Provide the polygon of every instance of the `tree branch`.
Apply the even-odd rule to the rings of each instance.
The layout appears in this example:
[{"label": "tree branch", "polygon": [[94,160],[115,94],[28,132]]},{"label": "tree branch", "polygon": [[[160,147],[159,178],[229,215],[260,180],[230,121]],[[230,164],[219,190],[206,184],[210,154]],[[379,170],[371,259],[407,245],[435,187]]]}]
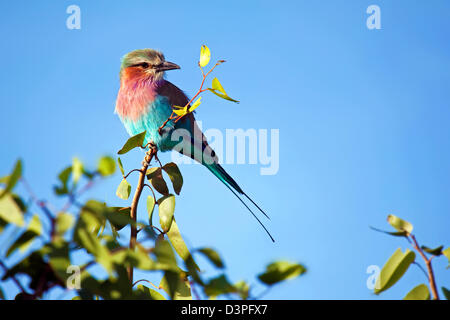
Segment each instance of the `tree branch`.
[{"label": "tree branch", "polygon": [[433,296],[434,300],[439,300],[439,296],[437,288],[433,270],[431,260],[432,262],[432,258],[428,259],[421,248],[420,247],[414,235],[410,234],[410,236],[412,240],[412,244],[414,248],[421,256],[425,262],[427,268],[428,274],[428,279]]},{"label": "tree branch", "polygon": [[[129,249],[134,250],[136,244],[137,236],[137,228],[135,224],[137,220],[137,209],[141,194],[145,184],[145,178],[148,167],[151,161],[156,154],[157,150],[155,146],[151,146],[149,150],[146,153],[144,159],[142,168],[140,170],[138,184],[132,201],[130,213],[130,217],[134,223],[131,227],[130,236]],[[128,273],[131,285],[133,283],[133,267],[129,265],[128,269]]]}]

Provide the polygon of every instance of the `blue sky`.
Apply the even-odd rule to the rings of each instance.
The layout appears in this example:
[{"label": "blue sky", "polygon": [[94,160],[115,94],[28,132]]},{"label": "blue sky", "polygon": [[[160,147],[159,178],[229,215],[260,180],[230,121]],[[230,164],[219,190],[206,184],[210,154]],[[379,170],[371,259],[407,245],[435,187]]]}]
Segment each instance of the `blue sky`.
[{"label": "blue sky", "polygon": [[[233,104],[206,93],[196,115],[205,128],[280,129],[280,172],[271,176],[260,176],[260,165],[224,165],[237,182],[273,217],[268,226],[278,241],[273,245],[232,194],[202,166],[186,165],[181,167],[185,182],[175,215],[185,238],[192,247],[210,246],[216,248],[225,259],[231,280],[251,280],[267,263],[280,258],[301,262],[308,267],[307,275],[274,288],[264,297],[271,299],[400,299],[416,285],[427,281],[421,271],[413,265],[404,278],[390,290],[377,298],[366,286],[368,265],[382,266],[395,249],[408,247],[407,241],[371,231],[369,225],[387,229],[386,216],[392,213],[412,222],[419,242],[429,246],[449,245],[450,203],[450,129],[448,125],[450,93],[450,44],[448,40],[450,3],[444,0],[427,1],[287,1],[275,6],[273,1],[231,1],[218,4],[208,1],[45,1],[18,1],[0,3],[0,33],[2,41],[0,87],[2,154],[0,158],[0,175],[7,174],[19,156],[25,162],[25,177],[42,198],[53,200],[51,190],[58,172],[76,156],[92,167],[102,154],[114,155],[128,137],[113,109],[119,84],[118,77],[121,56],[134,49],[151,47],[162,50],[168,59],[180,65],[183,69],[168,73],[168,79],[193,96],[201,80],[196,64],[201,44],[209,45],[213,59],[228,60],[214,72],[230,95],[240,100],[241,104]],[[121,178],[119,174],[98,185],[89,196],[104,199],[111,205],[126,205],[113,194]],[[81,7],[81,30],[67,30],[66,9],[71,3]],[[381,7],[381,30],[368,30],[366,9],[371,3]],[[450,276],[445,258],[434,261],[438,285],[450,287]],[[136,150],[122,159],[129,169],[140,164],[143,155]],[[7,283],[7,294],[14,294],[14,285]],[[171,154],[163,154],[160,160],[169,162]]]}]

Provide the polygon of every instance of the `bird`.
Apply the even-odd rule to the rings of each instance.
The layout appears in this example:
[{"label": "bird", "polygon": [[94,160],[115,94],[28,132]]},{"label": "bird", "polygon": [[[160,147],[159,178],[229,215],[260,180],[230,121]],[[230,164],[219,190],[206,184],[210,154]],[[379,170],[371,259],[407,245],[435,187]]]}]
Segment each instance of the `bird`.
[{"label": "bird", "polygon": [[[180,66],[172,62],[166,61],[163,53],[153,49],[140,49],[129,52],[122,57],[119,75],[120,81],[120,87],[116,98],[115,112],[119,117],[129,135],[133,136],[146,131],[144,143],[156,146],[157,150],[162,152],[174,150],[188,156],[202,164],[218,178],[240,201],[249,211],[262,227],[274,243],[275,241],[271,234],[260,220],[240,196],[247,198],[264,216],[269,217],[242,189],[236,182],[224,169],[219,163],[219,159],[214,151],[208,144],[207,140],[197,124],[193,112],[188,113],[181,119],[167,121],[172,114],[175,106],[185,107],[190,101],[184,92],[165,78],[165,71],[180,69]],[[165,122],[165,126],[160,128]]]}]

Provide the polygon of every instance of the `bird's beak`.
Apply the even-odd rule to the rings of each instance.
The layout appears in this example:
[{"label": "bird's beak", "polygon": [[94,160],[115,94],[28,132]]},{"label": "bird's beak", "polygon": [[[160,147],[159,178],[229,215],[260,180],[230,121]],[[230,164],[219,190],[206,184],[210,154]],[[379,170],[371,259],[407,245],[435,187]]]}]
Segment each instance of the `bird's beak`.
[{"label": "bird's beak", "polygon": [[166,61],[164,62],[156,68],[158,72],[159,71],[164,71],[176,69],[180,69],[180,65],[179,67],[177,64],[170,62]]}]

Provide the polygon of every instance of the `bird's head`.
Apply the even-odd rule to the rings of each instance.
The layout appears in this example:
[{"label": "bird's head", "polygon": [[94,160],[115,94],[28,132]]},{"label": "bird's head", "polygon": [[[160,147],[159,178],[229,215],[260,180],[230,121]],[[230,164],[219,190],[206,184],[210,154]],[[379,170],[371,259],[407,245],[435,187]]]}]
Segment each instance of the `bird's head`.
[{"label": "bird's head", "polygon": [[122,59],[120,74],[121,78],[125,73],[128,78],[147,79],[157,82],[163,79],[165,70],[181,69],[178,65],[174,63],[166,61],[164,56],[161,52],[151,49],[139,49],[126,54]]}]

